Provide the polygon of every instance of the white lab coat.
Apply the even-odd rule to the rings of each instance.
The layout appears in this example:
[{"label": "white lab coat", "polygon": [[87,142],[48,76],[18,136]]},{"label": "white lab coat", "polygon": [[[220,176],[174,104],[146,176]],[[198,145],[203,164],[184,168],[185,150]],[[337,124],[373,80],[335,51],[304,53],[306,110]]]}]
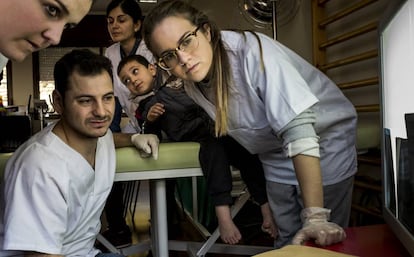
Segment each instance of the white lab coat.
[{"label": "white lab coat", "polygon": [[[258,33],[263,51],[261,55],[257,38],[251,33],[245,33],[246,37],[237,32],[223,31],[222,36],[230,61],[234,83],[229,93],[228,133],[252,153],[258,153],[264,167],[266,180],[293,185],[298,184],[291,160],[282,149],[287,143],[277,133],[299,114],[307,109],[312,108],[316,115],[315,131],[320,138],[320,157],[324,185],[334,184],[352,176],[356,171],[356,113],[353,106],[332,81],[328,79],[325,75],[298,55],[281,44],[266,36]],[[186,82],[185,87],[187,92],[196,102],[204,108],[211,117],[215,120],[215,108],[193,84]],[[262,57],[264,62],[264,68],[261,64]]]}]

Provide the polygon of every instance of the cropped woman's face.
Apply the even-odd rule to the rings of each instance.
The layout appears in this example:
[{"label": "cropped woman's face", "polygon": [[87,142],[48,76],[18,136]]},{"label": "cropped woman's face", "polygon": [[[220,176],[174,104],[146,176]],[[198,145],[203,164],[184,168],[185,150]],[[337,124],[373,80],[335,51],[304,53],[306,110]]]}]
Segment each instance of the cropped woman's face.
[{"label": "cropped woman's face", "polygon": [[107,28],[112,40],[115,42],[121,42],[129,40],[135,37],[135,33],[140,30],[141,25],[141,21],[134,23],[133,18],[129,15],[123,12],[120,6],[119,6],[110,11],[107,17]]},{"label": "cropped woman's face", "polygon": [[0,3],[1,14],[0,21],[2,27],[0,31],[0,52],[7,57],[16,61],[22,61],[27,56],[33,52],[59,43],[64,29],[68,27],[72,27],[79,23],[82,18],[88,13],[92,5],[92,0],[1,0]]},{"label": "cropped woman's face", "polygon": [[[177,65],[171,65],[170,72],[180,78],[197,82],[203,80],[209,72],[212,63],[213,51],[212,53],[210,28],[206,25],[205,28],[198,28],[185,18],[172,16],[166,18],[158,24],[156,26],[151,35],[151,45],[157,57],[164,58],[165,63]],[[178,58],[176,62],[174,62],[174,57]]]}]

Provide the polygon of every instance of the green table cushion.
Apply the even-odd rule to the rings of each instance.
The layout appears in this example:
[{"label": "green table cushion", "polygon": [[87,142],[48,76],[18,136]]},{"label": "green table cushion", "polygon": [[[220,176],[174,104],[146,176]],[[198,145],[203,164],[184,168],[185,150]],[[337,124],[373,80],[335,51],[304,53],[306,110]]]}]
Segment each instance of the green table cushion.
[{"label": "green table cushion", "polygon": [[[198,156],[199,148],[199,144],[194,142],[169,142],[159,144],[159,155],[158,160],[154,160],[152,157],[146,158],[142,158],[139,154],[138,150],[134,147],[116,148],[116,172],[130,172],[145,171],[162,170],[175,169],[196,168],[200,167]],[[13,153],[2,153],[0,156],[0,178],[2,178],[7,160],[8,160]]]},{"label": "green table cushion", "polygon": [[116,168],[116,172],[145,171],[175,169],[193,168],[200,167],[198,155],[199,151],[199,143],[191,142],[169,142],[159,144],[159,150],[158,159],[154,160],[152,157],[146,158],[142,158],[135,147],[131,147],[117,148],[116,151],[117,163]]}]

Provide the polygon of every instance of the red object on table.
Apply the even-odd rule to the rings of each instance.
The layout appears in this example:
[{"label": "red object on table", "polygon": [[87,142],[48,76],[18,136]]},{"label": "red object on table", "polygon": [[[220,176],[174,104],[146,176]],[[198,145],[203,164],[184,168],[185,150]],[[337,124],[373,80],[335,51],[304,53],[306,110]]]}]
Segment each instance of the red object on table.
[{"label": "red object on table", "polygon": [[321,247],[312,242],[307,242],[306,245],[334,251],[347,254],[363,257],[410,257],[409,253],[406,251],[404,247],[396,237],[387,224],[381,224],[379,225],[373,225],[357,227],[350,227],[345,229],[347,237],[343,242],[329,246]]}]

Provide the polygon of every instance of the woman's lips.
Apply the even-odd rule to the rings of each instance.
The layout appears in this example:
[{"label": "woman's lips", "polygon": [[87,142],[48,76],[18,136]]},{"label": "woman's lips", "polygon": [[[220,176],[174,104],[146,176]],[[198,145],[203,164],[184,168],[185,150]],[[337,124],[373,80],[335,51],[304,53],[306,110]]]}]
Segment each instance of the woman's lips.
[{"label": "woman's lips", "polygon": [[198,63],[192,66],[187,69],[186,73],[192,73],[196,68],[197,66],[198,68]]}]

